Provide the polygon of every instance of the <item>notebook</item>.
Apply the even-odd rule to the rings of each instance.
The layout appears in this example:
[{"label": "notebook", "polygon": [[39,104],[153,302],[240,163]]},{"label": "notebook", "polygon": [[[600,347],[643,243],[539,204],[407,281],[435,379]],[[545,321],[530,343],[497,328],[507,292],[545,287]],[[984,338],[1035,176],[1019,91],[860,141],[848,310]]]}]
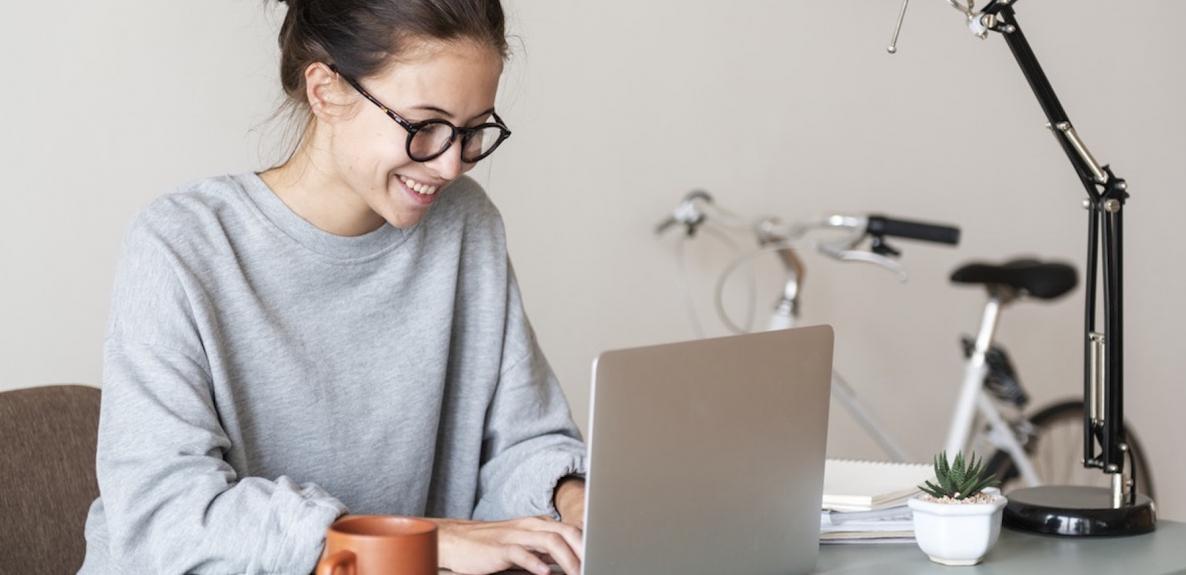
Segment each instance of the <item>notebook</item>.
[{"label": "notebook", "polygon": [[822,509],[841,511],[864,511],[887,508],[901,505],[912,496],[920,492],[917,486],[933,478],[933,467],[927,464],[894,463],[836,459],[827,459],[825,469]]}]

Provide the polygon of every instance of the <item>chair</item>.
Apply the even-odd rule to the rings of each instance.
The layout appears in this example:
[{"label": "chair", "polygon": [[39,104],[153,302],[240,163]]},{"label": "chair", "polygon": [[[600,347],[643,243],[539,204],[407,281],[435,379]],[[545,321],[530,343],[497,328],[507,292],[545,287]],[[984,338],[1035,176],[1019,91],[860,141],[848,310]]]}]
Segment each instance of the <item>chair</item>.
[{"label": "chair", "polygon": [[100,399],[100,389],[78,385],[55,385],[0,392],[0,558],[0,572],[32,575],[74,573],[81,567],[85,553],[84,526],[89,506],[98,495],[95,467],[96,444]]}]

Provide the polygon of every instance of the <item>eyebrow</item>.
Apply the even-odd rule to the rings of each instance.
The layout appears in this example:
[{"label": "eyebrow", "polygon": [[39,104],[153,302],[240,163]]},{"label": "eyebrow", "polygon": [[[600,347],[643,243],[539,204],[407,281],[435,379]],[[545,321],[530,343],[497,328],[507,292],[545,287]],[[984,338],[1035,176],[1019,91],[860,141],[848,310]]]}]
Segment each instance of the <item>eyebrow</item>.
[{"label": "eyebrow", "polygon": [[[441,108],[430,105],[422,105],[418,106],[414,106],[412,109],[428,111],[438,113],[450,118],[454,117],[453,114]],[[492,107],[487,110],[479,114],[468,120],[471,121],[484,117],[491,114],[496,110]]]}]

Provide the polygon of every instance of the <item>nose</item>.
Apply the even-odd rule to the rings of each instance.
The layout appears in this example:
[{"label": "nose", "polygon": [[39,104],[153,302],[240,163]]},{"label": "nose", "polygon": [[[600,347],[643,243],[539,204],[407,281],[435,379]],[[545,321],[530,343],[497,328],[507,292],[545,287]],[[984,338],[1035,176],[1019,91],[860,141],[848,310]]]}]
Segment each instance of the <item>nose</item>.
[{"label": "nose", "polygon": [[427,166],[433,170],[438,178],[445,181],[451,181],[457,178],[466,169],[466,165],[461,161],[461,151],[462,147],[458,137],[443,154],[427,163]]}]

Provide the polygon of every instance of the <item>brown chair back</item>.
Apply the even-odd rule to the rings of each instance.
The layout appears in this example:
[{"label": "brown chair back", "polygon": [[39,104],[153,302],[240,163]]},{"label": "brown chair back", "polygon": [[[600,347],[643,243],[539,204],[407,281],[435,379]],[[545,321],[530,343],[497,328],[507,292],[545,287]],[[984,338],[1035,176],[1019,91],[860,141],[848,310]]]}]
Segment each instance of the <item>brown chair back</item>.
[{"label": "brown chair back", "polygon": [[85,553],[84,525],[89,507],[98,494],[95,472],[96,441],[101,391],[97,388],[77,385],[56,385],[0,392],[0,558],[0,572],[32,575],[74,573],[81,567]]}]

